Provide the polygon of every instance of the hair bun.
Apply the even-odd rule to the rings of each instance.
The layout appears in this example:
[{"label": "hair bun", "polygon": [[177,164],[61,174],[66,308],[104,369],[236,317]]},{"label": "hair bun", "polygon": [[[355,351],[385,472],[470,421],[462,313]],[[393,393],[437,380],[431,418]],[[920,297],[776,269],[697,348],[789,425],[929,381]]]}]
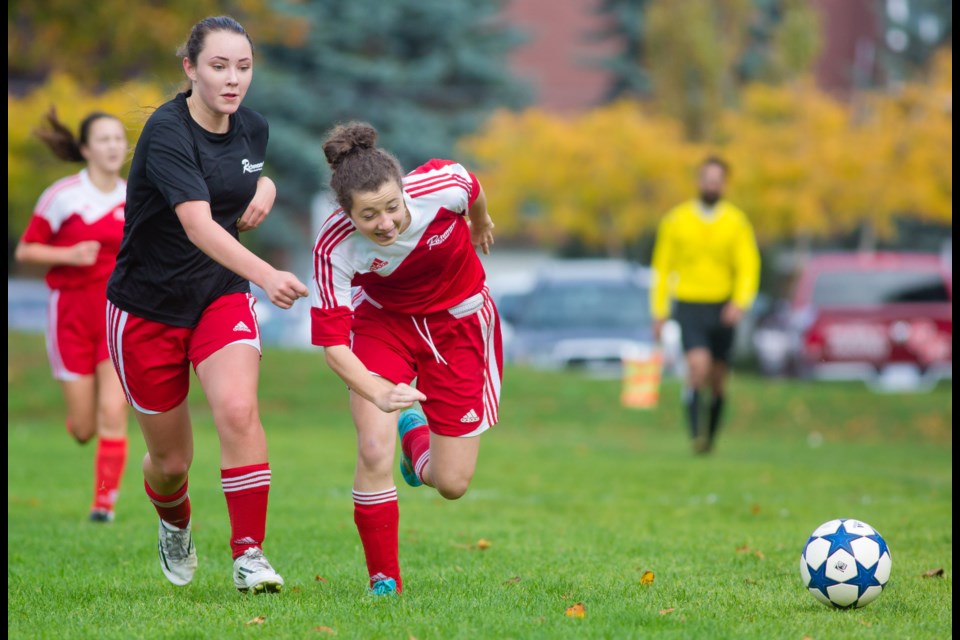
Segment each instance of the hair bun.
[{"label": "hair bun", "polygon": [[323,147],[326,158],[331,167],[335,170],[347,155],[359,150],[376,148],[377,132],[371,125],[361,122],[352,122],[344,125],[339,125],[333,129]]}]

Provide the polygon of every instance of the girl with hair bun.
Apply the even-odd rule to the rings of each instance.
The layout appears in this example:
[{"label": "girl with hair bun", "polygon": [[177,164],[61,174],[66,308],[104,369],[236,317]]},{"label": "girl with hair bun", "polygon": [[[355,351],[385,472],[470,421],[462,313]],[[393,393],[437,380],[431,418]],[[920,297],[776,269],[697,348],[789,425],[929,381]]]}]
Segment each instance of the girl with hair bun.
[{"label": "girl with hair bun", "polygon": [[454,501],[467,491],[476,467],[481,435],[497,423],[502,373],[502,345],[498,314],[486,285],[485,273],[475,248],[487,254],[495,239],[484,193],[476,177],[455,161],[433,159],[404,176],[396,157],[376,146],[377,131],[367,123],[351,123],[333,128],[322,147],[333,172],[330,185],[339,206],[326,213],[313,253],[312,343],[324,348],[326,362],[349,387],[351,411],[357,432],[358,451],[353,493],[355,522],[364,548],[371,592],[382,596],[402,592],[398,547],[399,508],[392,469],[397,432],[401,442],[401,474],[409,486],[430,485],[443,497]]}]

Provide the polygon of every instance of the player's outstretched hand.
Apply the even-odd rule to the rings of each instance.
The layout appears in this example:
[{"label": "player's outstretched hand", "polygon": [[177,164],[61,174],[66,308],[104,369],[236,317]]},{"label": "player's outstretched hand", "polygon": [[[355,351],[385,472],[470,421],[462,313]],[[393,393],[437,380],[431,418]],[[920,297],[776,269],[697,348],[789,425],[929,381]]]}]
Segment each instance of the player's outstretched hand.
[{"label": "player's outstretched hand", "polygon": [[283,271],[274,271],[271,277],[262,286],[268,297],[274,305],[283,309],[287,309],[291,308],[297,299],[308,296],[308,289],[296,276],[291,273]]},{"label": "player's outstretched hand", "polygon": [[483,221],[475,223],[472,219],[470,224],[471,240],[473,245],[481,250],[484,255],[489,255],[491,246],[494,242],[493,230],[495,225],[488,214]]},{"label": "player's outstretched hand", "polygon": [[415,388],[403,383],[392,386],[385,393],[376,398],[375,404],[384,412],[391,412],[410,407],[417,401],[426,401],[426,396]]}]

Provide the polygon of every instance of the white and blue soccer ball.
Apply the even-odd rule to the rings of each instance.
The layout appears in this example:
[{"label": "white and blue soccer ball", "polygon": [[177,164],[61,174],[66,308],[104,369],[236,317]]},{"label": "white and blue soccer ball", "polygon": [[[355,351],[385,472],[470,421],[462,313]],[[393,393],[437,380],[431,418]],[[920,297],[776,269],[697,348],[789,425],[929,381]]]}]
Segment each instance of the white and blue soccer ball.
[{"label": "white and blue soccer ball", "polygon": [[892,565],[891,555],[885,541],[876,530],[864,522],[853,519],[836,519],[825,523],[815,529],[805,544],[800,560],[800,573],[804,585],[816,599],[826,605],[842,609],[863,607],[877,598],[883,590],[889,579]]}]

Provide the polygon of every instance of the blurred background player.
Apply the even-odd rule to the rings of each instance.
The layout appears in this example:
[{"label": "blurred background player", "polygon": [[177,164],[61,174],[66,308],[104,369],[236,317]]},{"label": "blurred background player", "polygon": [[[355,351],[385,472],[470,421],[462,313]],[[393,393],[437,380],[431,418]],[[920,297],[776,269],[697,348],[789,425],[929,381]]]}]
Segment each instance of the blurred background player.
[{"label": "blurred background player", "polygon": [[148,447],[143,466],[145,489],[159,516],[159,556],[162,572],[176,586],[190,583],[198,563],[192,538],[188,475],[193,458],[192,426],[187,402],[191,363],[208,401],[220,443],[220,476],[230,520],[234,586],[241,592],[277,592],[285,583],[262,553],[271,478],[265,432],[259,416],[258,392],[261,345],[250,280],[262,287],[273,304],[287,309],[308,290],[293,274],[277,270],[240,244],[239,232],[257,228],[271,210],[277,193],[274,183],[262,174],[268,139],[268,124],[260,114],[241,106],[253,77],[253,45],[243,27],[230,17],[208,17],[195,25],[182,52],[182,63],[190,88],[156,109],[148,120],[136,148],[130,170],[125,234],[107,292],[110,351]]},{"label": "blurred background player", "polygon": [[[380,596],[402,591],[398,554],[399,509],[392,469],[397,429],[401,440],[401,472],[408,485],[432,485],[445,499],[457,499],[467,491],[475,470],[480,443],[478,436],[497,423],[501,380],[502,346],[498,314],[487,289],[485,273],[475,247],[487,254],[493,242],[493,223],[487,211],[486,198],[477,179],[458,163],[433,159],[404,177],[396,157],[376,146],[377,132],[365,123],[353,123],[335,128],[322,147],[333,171],[331,186],[340,207],[328,213],[315,243],[312,321],[312,343],[324,347],[326,362],[349,387],[351,410],[357,431],[358,451],[353,493],[355,521],[364,548],[371,592]],[[410,407],[419,400],[426,416]]]},{"label": "blurred background player", "polygon": [[[726,163],[718,157],[707,157],[698,168],[699,197],[681,204],[669,211],[659,226],[652,261],[655,280],[650,293],[655,339],[660,340],[664,323],[672,311],[672,316],[680,326],[687,373],[684,402],[695,453],[706,453],[712,450],[722,417],[725,397],[725,386],[736,325],[753,303],[759,286],[760,258],[752,226],[743,211],[722,198],[729,171]],[[701,424],[701,397],[706,386],[711,390],[706,427]]]},{"label": "blurred background player", "polygon": [[77,138],[58,118],[53,107],[46,116],[50,128],[34,132],[63,161],[87,163],[79,173],[57,181],[43,192],[14,253],[17,261],[49,267],[45,280],[50,290],[47,331],[47,350],[54,378],[60,381],[67,407],[66,430],[81,444],[98,435],[94,469],[94,499],[88,518],[96,523],[114,520],[114,509],[127,458],[127,411],[124,393],[108,355],[104,312],[107,282],[116,260],[123,233],[126,184],[119,173],[127,157],[128,143],[124,126],[118,118],[102,112],[89,113],[81,122]]}]

